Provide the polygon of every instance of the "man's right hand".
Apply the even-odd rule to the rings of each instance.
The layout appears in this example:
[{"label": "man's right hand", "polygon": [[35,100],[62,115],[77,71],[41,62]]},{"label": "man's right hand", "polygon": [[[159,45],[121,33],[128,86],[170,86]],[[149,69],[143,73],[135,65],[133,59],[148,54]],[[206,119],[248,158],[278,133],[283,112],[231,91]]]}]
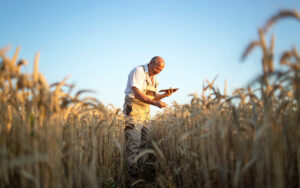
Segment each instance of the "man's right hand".
[{"label": "man's right hand", "polygon": [[160,108],[163,108],[167,106],[167,104],[165,102],[161,101],[157,101],[153,104],[156,106]]}]

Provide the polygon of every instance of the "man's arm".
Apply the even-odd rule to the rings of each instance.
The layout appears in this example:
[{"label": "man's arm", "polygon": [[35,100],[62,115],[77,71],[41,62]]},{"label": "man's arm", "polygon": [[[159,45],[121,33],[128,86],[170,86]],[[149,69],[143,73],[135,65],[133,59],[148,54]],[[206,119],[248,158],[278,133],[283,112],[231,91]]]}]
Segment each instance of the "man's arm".
[{"label": "man's arm", "polygon": [[150,104],[156,106],[160,108],[166,107],[167,105],[167,104],[161,101],[157,100],[153,100],[146,96],[141,90],[134,86],[133,85],[132,89],[134,93],[135,97],[136,98],[141,101],[145,103]]},{"label": "man's arm", "polygon": [[156,97],[153,99],[156,101],[160,100],[166,97],[168,97],[177,90],[169,90],[164,93],[162,94],[156,94]]},{"label": "man's arm", "polygon": [[156,97],[152,100],[158,101],[166,97],[168,97],[167,93],[162,93],[164,94],[156,94]]}]

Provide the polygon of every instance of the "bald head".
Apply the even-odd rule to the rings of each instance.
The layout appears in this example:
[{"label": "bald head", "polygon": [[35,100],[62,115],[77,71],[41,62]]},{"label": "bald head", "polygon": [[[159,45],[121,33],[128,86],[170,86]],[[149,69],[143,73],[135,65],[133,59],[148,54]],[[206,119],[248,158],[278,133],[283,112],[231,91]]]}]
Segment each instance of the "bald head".
[{"label": "bald head", "polygon": [[165,63],[162,57],[158,56],[156,56],[152,58],[150,62],[151,63],[158,65],[164,64],[162,65],[166,64]]},{"label": "bald head", "polygon": [[152,76],[158,74],[164,69],[165,65],[165,63],[162,57],[158,56],[156,56],[152,58],[149,64],[149,72],[150,76]]}]

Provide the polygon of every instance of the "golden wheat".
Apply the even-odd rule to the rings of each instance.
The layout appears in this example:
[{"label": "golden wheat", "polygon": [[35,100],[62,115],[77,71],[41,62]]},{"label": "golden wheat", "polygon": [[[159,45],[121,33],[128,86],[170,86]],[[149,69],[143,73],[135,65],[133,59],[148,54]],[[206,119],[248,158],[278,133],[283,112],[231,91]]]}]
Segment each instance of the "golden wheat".
[{"label": "golden wheat", "polygon": [[[241,58],[246,58],[255,46],[263,50],[262,66],[264,74],[255,79],[247,88],[236,89],[232,95],[228,94],[226,80],[223,94],[214,84],[217,76],[212,81],[206,80],[203,84],[201,96],[193,93],[190,103],[181,105],[175,102],[162,113],[158,113],[151,121],[152,147],[137,156],[136,161],[145,155],[153,155],[157,158],[154,163],[156,171],[156,180],[151,186],[158,187],[300,187],[300,149],[299,145],[300,133],[300,56],[295,48],[282,54],[280,63],[288,67],[287,71],[274,70],[274,58],[275,36],[272,36],[269,47],[265,39],[265,34],[277,20],[288,16],[299,19],[299,13],[295,11],[284,11],[273,16],[259,32],[259,40],[255,40],[245,50]],[[80,90],[71,96],[74,86],[66,83],[68,77],[59,82],[50,85],[38,69],[39,53],[36,55],[32,74],[21,72],[21,66],[26,66],[26,60],[18,60],[19,46],[11,59],[5,55],[9,48],[0,49],[1,62],[0,67],[0,187],[138,187],[148,186],[143,179],[131,182],[126,170],[124,156],[124,118],[120,111],[112,106],[105,106],[93,97],[80,98],[82,94],[93,90]],[[250,87],[254,84],[259,85],[256,89]]]}]

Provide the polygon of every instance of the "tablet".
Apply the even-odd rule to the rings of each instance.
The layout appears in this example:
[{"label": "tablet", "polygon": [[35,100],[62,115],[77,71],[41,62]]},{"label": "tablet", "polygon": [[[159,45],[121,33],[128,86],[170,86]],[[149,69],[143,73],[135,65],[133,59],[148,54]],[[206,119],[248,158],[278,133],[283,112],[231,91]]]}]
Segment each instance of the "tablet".
[{"label": "tablet", "polygon": [[167,92],[171,90],[172,92],[176,92],[179,88],[171,88],[167,89],[163,89],[158,92]]}]

